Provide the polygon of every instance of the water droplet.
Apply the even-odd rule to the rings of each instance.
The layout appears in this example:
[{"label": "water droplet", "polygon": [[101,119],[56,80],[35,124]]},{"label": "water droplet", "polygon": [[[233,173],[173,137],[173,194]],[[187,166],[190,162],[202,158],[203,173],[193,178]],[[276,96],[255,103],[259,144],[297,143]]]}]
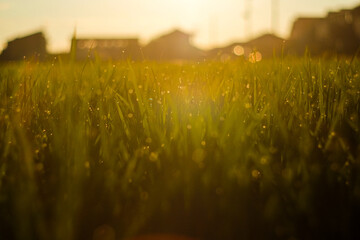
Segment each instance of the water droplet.
[{"label": "water droplet", "polygon": [[89,161],[86,161],[84,164],[85,168],[89,169],[90,168],[90,164]]},{"label": "water droplet", "polygon": [[245,103],[245,108],[248,109],[252,107],[253,106],[249,103]]},{"label": "water droplet", "polygon": [[152,152],[151,151],[149,158],[150,161],[153,162],[157,161],[158,159],[158,153]]},{"label": "water droplet", "polygon": [[263,157],[260,159],[260,163],[263,165],[265,165],[269,162],[268,161],[267,157]]},{"label": "water droplet", "polygon": [[258,179],[259,178],[261,174],[258,170],[254,169],[251,173],[252,177],[256,179]]}]

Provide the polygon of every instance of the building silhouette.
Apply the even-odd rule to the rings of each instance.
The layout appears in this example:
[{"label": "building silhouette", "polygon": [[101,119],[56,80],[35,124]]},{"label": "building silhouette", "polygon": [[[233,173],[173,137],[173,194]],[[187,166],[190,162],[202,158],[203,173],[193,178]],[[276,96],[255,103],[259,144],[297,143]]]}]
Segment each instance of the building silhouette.
[{"label": "building silhouette", "polygon": [[[307,50],[313,55],[355,55],[360,48],[360,6],[350,9],[343,9],[339,11],[330,12],[324,17],[300,17],[294,21],[290,36],[286,41],[283,39],[273,34],[265,34],[245,42],[236,42],[223,47],[219,47],[206,51],[199,49],[192,44],[192,40],[193,35],[176,29],[154,39],[144,46],[141,46],[137,38],[101,38],[97,37],[89,38],[77,38],[75,33],[72,39],[70,53],[60,54],[58,55],[65,59],[82,60],[97,58],[103,60],[148,60],[161,61],[194,60],[212,59],[223,60],[234,58],[253,58],[255,54],[261,58],[270,58],[275,55],[279,56],[285,54],[302,56]],[[8,42],[6,47],[2,52],[0,56],[0,60],[6,61],[19,60],[26,58],[44,60],[49,56],[56,56],[47,53],[46,48],[46,40],[42,32],[38,32],[33,34],[15,39]]]},{"label": "building silhouette", "polygon": [[26,58],[33,58],[41,60],[45,59],[47,55],[46,46],[46,40],[42,32],[38,32],[24,37],[17,38],[8,42],[6,48],[2,52],[0,56],[0,60],[7,61],[20,60]]},{"label": "building silhouette", "polygon": [[76,60],[85,60],[89,58],[93,58],[97,57],[102,60],[124,60],[129,59],[136,60],[140,59],[140,46],[139,42],[137,38],[79,38],[79,39],[74,36],[71,42],[71,46],[70,55]]},{"label": "building silhouette", "polygon": [[294,22],[291,34],[288,43],[288,53],[293,54],[302,55],[307,50],[313,54],[318,55],[326,53],[329,54],[336,54],[351,55],[355,53],[360,46],[360,6],[353,9],[344,9],[337,12],[329,12],[325,18],[299,18]]},{"label": "building silhouette", "polygon": [[201,50],[192,45],[191,40],[192,35],[176,29],[153,40],[143,48],[143,52],[145,59],[152,60],[163,61],[186,60],[199,60],[205,58],[205,53]]},{"label": "building silhouette", "polygon": [[284,44],[284,39],[277,36],[273,34],[265,34],[246,42],[236,42],[224,47],[221,47],[212,49],[207,52],[207,57],[211,59],[217,59],[222,61],[236,58],[247,58],[252,57],[255,52],[262,58],[270,58],[274,56],[278,56],[281,54]]}]

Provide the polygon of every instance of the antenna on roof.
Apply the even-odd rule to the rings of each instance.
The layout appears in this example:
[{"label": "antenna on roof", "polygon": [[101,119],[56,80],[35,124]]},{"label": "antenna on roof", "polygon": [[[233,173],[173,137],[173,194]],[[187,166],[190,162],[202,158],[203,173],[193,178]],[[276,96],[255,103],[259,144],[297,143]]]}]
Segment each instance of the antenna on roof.
[{"label": "antenna on roof", "polygon": [[77,28],[75,24],[73,35],[73,38],[76,39]]},{"label": "antenna on roof", "polygon": [[76,35],[77,30],[75,25],[73,35],[71,41],[70,52],[70,56],[71,60],[75,60],[76,58],[76,50],[77,46]]},{"label": "antenna on roof", "polygon": [[252,4],[252,0],[246,0],[245,5],[244,20],[245,25],[245,29],[246,37],[250,39],[251,38],[252,38]]}]

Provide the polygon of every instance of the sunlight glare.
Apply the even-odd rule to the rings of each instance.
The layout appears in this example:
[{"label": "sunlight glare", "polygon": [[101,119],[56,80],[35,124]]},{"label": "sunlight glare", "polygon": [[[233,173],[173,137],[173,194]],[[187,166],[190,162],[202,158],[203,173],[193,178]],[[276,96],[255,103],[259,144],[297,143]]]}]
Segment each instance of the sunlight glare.
[{"label": "sunlight glare", "polygon": [[236,56],[240,56],[244,55],[244,51],[245,52],[243,47],[240,45],[236,45],[233,50],[233,52]]},{"label": "sunlight glare", "polygon": [[261,61],[262,59],[262,54],[260,52],[256,51],[255,51],[249,54],[249,60],[251,63],[255,63]]}]

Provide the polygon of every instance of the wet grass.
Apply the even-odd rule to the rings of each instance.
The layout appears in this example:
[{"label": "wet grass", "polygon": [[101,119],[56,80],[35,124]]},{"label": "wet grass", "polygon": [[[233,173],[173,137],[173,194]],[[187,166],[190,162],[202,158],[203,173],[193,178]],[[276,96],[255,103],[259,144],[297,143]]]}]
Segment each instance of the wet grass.
[{"label": "wet grass", "polygon": [[142,233],[174,233],[208,239],[323,239],[327,237],[341,239],[354,239],[360,235],[355,221],[360,217],[360,136],[359,132],[360,92],[360,61],[303,59],[274,59],[253,64],[245,61],[176,64],[168,63],[133,63],[129,62],[103,63],[89,61],[85,63],[40,63],[32,62],[12,63],[0,65],[0,239],[91,239],[96,228],[103,225],[115,231],[117,240]]}]

